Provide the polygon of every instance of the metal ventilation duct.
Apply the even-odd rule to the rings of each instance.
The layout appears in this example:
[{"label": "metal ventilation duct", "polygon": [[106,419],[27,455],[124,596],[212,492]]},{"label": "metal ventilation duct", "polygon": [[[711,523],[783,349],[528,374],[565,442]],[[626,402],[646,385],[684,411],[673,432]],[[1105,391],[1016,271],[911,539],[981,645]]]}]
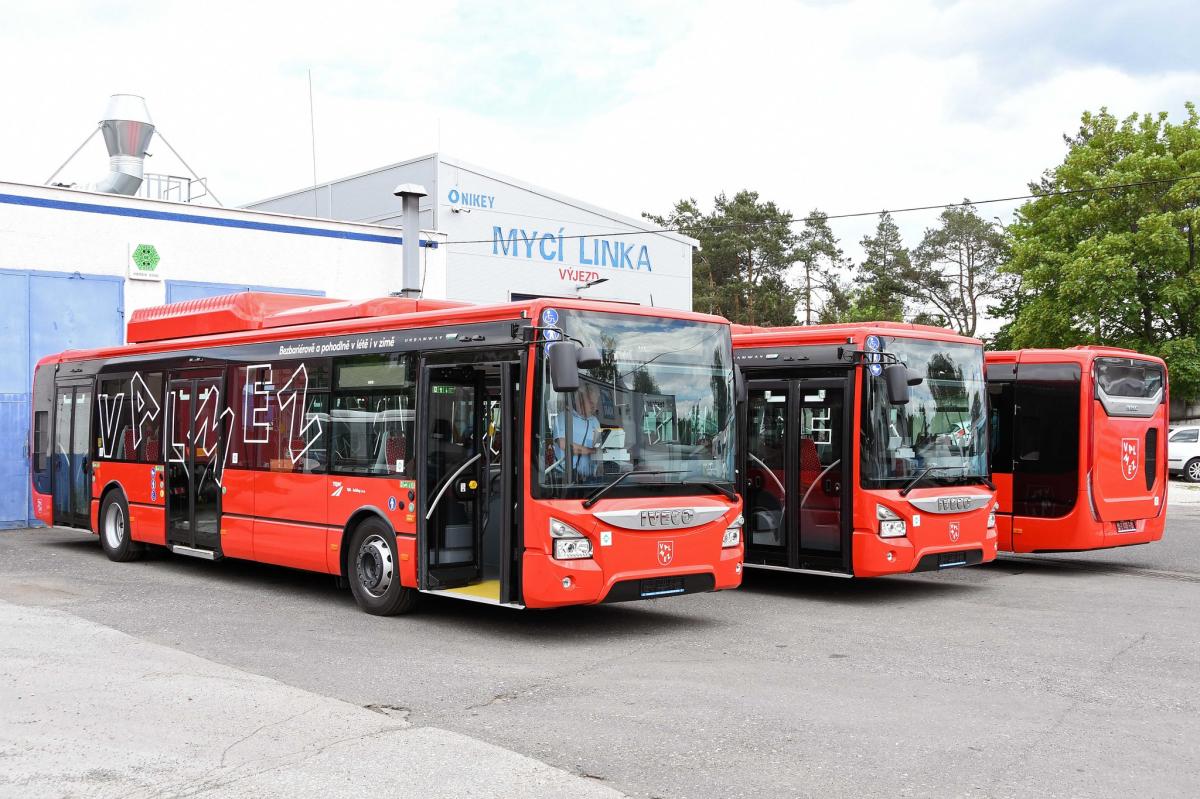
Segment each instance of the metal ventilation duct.
[{"label": "metal ventilation duct", "polygon": [[143,170],[146,151],[155,130],[145,102],[141,96],[126,94],[115,94],[110,97],[100,128],[110,156],[110,174],[95,185],[95,191],[133,196],[137,192],[143,181]]}]

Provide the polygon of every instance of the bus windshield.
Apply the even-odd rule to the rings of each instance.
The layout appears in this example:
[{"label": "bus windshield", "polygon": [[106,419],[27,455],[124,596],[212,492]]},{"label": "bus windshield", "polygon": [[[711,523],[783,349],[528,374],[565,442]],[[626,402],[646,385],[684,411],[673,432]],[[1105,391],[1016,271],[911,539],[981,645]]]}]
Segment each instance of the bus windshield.
[{"label": "bus windshield", "polygon": [[554,392],[544,360],[545,347],[537,347],[542,362],[535,404],[538,418],[534,432],[535,492],[546,498],[583,498],[621,477],[606,496],[630,496],[714,493],[714,483],[728,491],[734,479],[734,406],[731,340],[727,325],[621,314],[560,310],[556,326],[567,336],[599,349],[602,357],[599,367],[580,371],[580,389],[572,393]]},{"label": "bus windshield", "polygon": [[884,351],[892,354],[923,380],[912,388],[908,404],[891,405],[883,377],[864,367],[863,425],[861,441],[863,486],[867,488],[900,488],[932,466],[922,483],[928,485],[962,485],[983,482],[987,477],[988,434],[983,351],[980,345],[897,338],[885,342]]}]

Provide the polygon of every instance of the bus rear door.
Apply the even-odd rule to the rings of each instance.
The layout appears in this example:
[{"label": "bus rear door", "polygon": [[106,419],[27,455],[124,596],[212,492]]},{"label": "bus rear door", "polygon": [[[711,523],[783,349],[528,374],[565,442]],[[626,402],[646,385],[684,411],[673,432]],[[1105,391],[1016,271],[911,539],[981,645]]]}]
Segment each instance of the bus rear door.
[{"label": "bus rear door", "polygon": [[825,377],[781,380],[749,380],[747,385],[746,488],[746,565],[851,574],[850,543],[850,470],[846,379]]},{"label": "bus rear door", "polygon": [[1091,401],[1091,426],[1092,496],[1100,521],[1116,523],[1117,533],[1131,533],[1137,531],[1138,521],[1159,515],[1163,489],[1167,411],[1164,401],[1162,369],[1156,364],[1132,362],[1126,359],[1098,358],[1095,364],[1093,397]]},{"label": "bus rear door", "polygon": [[494,604],[520,604],[517,549],[520,539],[516,532],[520,428],[516,414],[521,405],[521,363],[511,360],[482,361],[448,356],[431,356],[422,364],[419,424],[418,482],[421,500],[418,506],[419,587],[423,590]]},{"label": "bus rear door", "polygon": [[92,387],[91,380],[70,385],[59,384],[56,389],[52,466],[53,521],[55,525],[90,528],[91,471],[90,464],[90,439]]}]

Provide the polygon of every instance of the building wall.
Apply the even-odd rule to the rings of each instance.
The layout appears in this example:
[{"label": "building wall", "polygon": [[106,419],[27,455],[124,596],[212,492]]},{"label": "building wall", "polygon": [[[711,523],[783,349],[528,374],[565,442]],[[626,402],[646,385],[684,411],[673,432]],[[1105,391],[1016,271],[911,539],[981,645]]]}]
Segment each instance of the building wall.
[{"label": "building wall", "polygon": [[644,233],[651,225],[437,153],[250,205],[253,209],[292,212],[305,208],[328,208],[321,198],[331,197],[334,218],[391,225],[400,223],[400,204],[391,191],[400,183],[421,183],[430,194],[422,203],[422,223],[447,235],[446,274],[428,274],[426,295],[478,302],[505,301],[517,294],[575,296],[579,285],[601,278],[606,281],[582,291],[583,296],[684,309],[691,309],[691,262],[694,240],[674,234]]}]

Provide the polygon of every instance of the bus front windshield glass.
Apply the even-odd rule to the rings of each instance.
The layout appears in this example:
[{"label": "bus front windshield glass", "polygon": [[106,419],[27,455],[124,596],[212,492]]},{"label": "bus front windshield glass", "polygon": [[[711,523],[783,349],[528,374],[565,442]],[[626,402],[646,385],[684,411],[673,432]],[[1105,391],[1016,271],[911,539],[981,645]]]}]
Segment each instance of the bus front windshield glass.
[{"label": "bus front windshield glass", "polygon": [[900,488],[924,473],[920,486],[981,484],[987,477],[988,429],[983,349],[978,345],[897,338],[884,341],[884,352],[894,355],[922,380],[911,388],[908,404],[891,405],[884,377],[872,375],[869,367],[863,366],[864,382],[863,422],[861,441],[863,486],[869,488]]},{"label": "bus front windshield glass", "polygon": [[580,389],[572,393],[554,391],[543,346],[537,347],[541,361],[533,458],[538,496],[550,498],[584,498],[620,478],[604,496],[633,496],[705,493],[731,489],[734,477],[734,409],[732,353],[728,327],[721,324],[630,315],[559,310],[556,326],[567,336],[601,351],[601,365],[580,371]]}]

